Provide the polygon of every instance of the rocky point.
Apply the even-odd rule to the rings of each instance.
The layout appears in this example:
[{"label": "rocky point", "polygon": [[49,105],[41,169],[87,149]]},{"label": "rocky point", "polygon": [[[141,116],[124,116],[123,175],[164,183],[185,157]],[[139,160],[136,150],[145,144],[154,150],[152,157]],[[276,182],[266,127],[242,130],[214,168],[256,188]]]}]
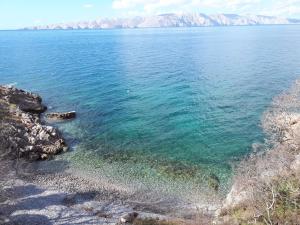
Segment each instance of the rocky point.
[{"label": "rocky point", "polygon": [[14,87],[0,86],[0,153],[2,158],[7,158],[14,159],[19,157],[31,160],[47,159],[54,155],[67,150],[67,146],[64,139],[59,131],[54,127],[45,125],[40,118],[42,113],[46,111],[47,107],[42,104],[42,98],[38,95],[18,89]]}]

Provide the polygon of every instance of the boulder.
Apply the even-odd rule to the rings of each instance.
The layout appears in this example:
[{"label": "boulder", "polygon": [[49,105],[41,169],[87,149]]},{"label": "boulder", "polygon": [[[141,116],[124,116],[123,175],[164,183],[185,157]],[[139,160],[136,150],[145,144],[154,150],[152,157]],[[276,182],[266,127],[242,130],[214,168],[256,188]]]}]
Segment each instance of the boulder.
[{"label": "boulder", "polygon": [[[68,149],[67,145],[60,132],[55,128],[51,126],[46,126],[40,119],[40,114],[46,110],[46,107],[41,103],[42,99],[38,95],[11,87],[0,86],[0,156],[11,159],[15,159],[19,157],[31,160],[44,160],[49,159],[54,155],[58,154],[63,151],[67,151]],[[68,113],[63,117],[70,118],[73,113]]]},{"label": "boulder", "polygon": [[48,119],[59,120],[67,120],[72,119],[76,117],[76,113],[75,111],[72,111],[68,112],[64,112],[58,113],[60,112],[50,113],[46,114],[46,116]]},{"label": "boulder", "polygon": [[42,104],[42,98],[38,95],[22,90],[12,87],[7,87],[1,86],[0,89],[1,95],[4,95],[5,98],[9,104],[12,104],[18,106],[22,111],[31,113],[35,113],[39,114],[45,112],[48,108]]},{"label": "boulder", "polygon": [[208,178],[208,186],[216,191],[218,191],[220,186],[220,181],[218,177],[214,174],[210,174]]}]

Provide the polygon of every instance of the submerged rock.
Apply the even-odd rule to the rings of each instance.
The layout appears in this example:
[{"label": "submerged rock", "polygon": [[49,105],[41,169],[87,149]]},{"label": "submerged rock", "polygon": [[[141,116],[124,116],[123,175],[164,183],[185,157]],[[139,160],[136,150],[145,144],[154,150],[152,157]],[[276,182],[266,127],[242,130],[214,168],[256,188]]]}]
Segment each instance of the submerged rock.
[{"label": "submerged rock", "polygon": [[65,120],[72,119],[76,117],[76,112],[74,111],[69,111],[71,112],[66,112],[58,113],[60,112],[50,113],[46,114],[46,116],[48,119],[61,120]]},{"label": "submerged rock", "polygon": [[210,174],[208,178],[208,186],[216,191],[218,191],[220,186],[220,181],[218,177],[214,174]]},{"label": "submerged rock", "polygon": [[67,146],[62,136],[58,130],[50,126],[47,126],[42,123],[40,119],[40,114],[46,110],[46,106],[42,105],[42,98],[38,95],[11,87],[0,86],[0,157],[13,158],[23,157],[30,160],[47,159],[54,155],[66,150]]}]

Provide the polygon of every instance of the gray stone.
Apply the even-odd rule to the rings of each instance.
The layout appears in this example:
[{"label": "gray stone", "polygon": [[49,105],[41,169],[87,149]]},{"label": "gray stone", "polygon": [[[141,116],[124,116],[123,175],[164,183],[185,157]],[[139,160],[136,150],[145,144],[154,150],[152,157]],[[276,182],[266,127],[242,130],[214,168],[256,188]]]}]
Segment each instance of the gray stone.
[{"label": "gray stone", "polygon": [[120,218],[120,223],[133,223],[136,218],[137,218],[139,214],[136,212],[130,212],[132,213],[128,213],[124,215]]},{"label": "gray stone", "polygon": [[67,120],[72,119],[76,117],[76,113],[75,111],[72,111],[68,112],[64,112],[58,113],[60,112],[50,113],[46,114],[46,116],[48,119],[59,120]]},{"label": "gray stone", "polygon": [[10,158],[22,157],[30,160],[47,159],[54,155],[66,150],[67,146],[60,132],[54,127],[45,125],[41,122],[40,117],[41,113],[45,111],[46,107],[42,104],[42,100],[40,96],[25,91],[10,87],[0,86],[0,153],[2,153]]}]

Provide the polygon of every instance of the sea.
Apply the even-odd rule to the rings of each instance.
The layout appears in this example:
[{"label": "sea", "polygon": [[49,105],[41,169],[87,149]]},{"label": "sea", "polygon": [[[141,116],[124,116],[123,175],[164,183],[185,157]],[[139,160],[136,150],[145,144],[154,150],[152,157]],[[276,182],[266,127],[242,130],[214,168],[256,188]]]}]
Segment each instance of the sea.
[{"label": "sea", "polygon": [[63,132],[71,148],[69,152],[59,156],[59,160],[64,160],[75,170],[83,172],[94,179],[104,179],[106,183],[120,190],[143,195],[178,197],[192,201],[203,198],[206,189],[219,193],[227,193],[234,173],[234,166],[253,151],[253,147],[263,143],[266,135],[261,127],[261,119],[264,112],[270,105],[273,98],[287,89],[300,75],[300,25],[271,25],[269,26],[238,26],[216,27],[172,28],[125,29],[100,30],[0,31],[0,84],[11,85],[40,94],[48,108],[48,112],[77,111],[77,118],[71,121],[51,123]]}]

